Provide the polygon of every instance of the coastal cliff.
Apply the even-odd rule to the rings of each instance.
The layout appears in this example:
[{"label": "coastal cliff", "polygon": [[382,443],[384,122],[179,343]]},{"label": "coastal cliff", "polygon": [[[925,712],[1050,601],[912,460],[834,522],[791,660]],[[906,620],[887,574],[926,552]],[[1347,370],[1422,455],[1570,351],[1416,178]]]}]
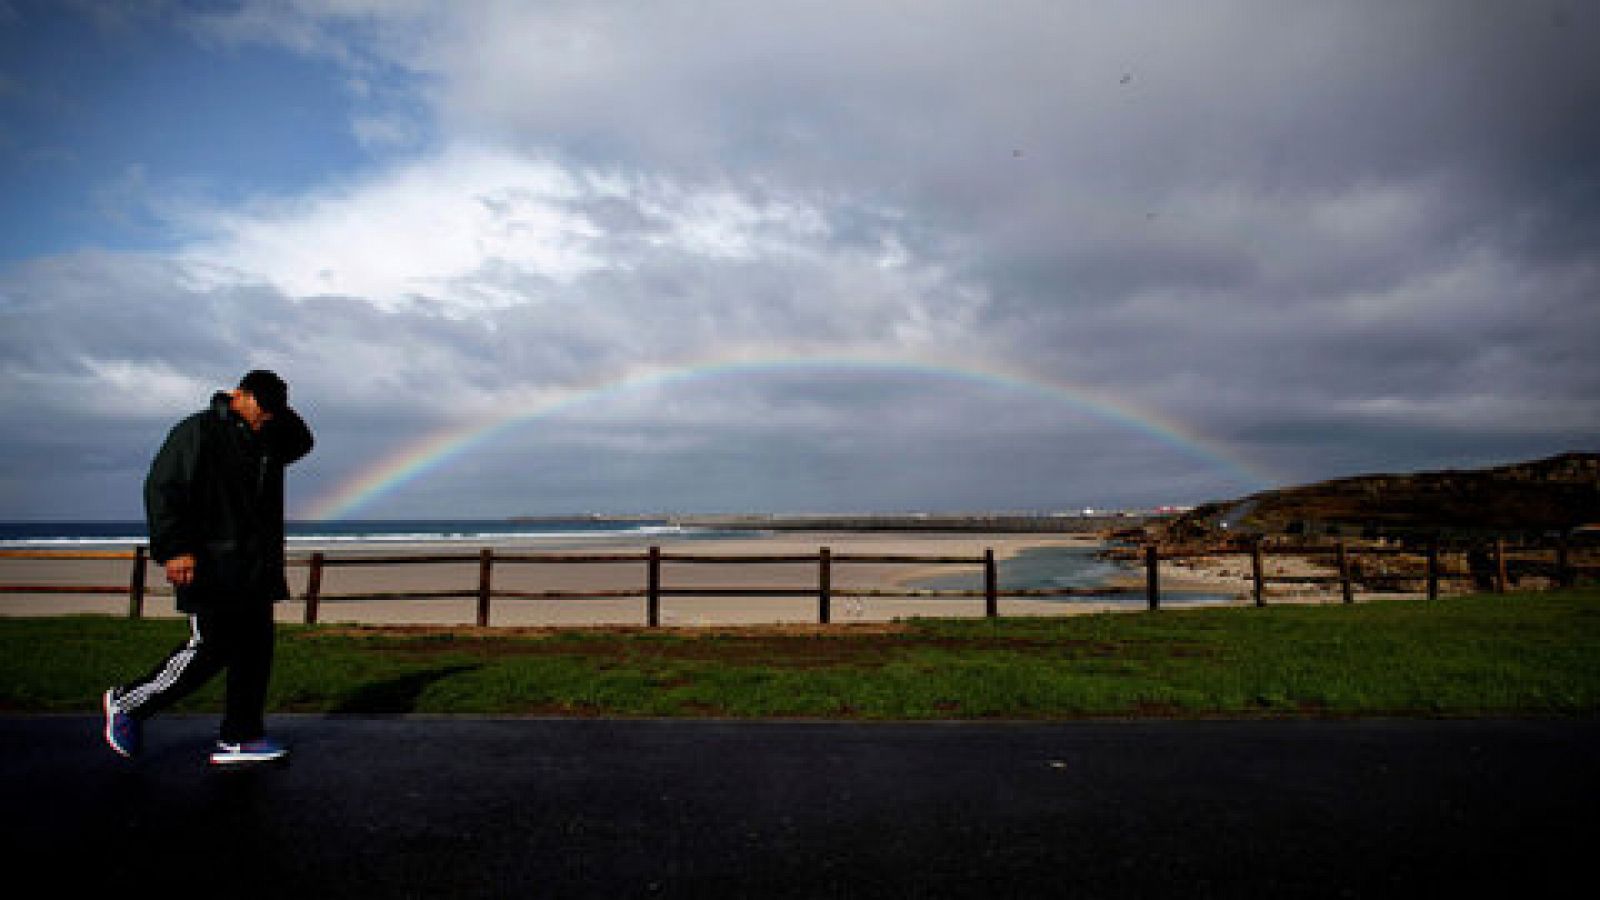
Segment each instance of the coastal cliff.
[{"label": "coastal cliff", "polygon": [[1448,470],[1401,474],[1371,474],[1265,491],[1231,502],[1206,504],[1159,526],[1167,540],[1198,540],[1229,534],[1277,534],[1374,536],[1429,532],[1563,532],[1600,523],[1600,453],[1568,453],[1549,458],[1475,470]]}]

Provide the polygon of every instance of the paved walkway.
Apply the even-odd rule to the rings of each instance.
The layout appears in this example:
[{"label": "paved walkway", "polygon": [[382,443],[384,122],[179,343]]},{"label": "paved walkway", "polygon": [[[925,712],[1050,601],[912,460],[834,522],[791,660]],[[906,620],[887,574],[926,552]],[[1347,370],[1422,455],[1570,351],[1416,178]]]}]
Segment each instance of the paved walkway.
[{"label": "paved walkway", "polygon": [[214,719],[176,716],[151,723],[146,757],[128,765],[99,744],[99,718],[0,716],[0,809],[11,884],[41,883],[50,896],[77,896],[84,890],[218,897],[1141,897],[1362,897],[1496,891],[1520,898],[1553,895],[1566,880],[1588,884],[1600,788],[1600,721],[1118,722],[1030,724],[881,724],[439,718],[276,717],[272,726],[297,749],[287,766],[232,772],[209,771],[203,760]]}]

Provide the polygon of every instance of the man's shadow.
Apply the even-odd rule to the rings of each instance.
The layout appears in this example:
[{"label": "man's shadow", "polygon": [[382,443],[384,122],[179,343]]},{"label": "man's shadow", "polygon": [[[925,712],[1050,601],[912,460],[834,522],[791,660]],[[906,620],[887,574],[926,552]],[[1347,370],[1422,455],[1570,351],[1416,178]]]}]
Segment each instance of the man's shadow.
[{"label": "man's shadow", "polygon": [[396,715],[413,712],[421,694],[429,685],[461,673],[481,668],[476,665],[457,665],[415,672],[363,686],[348,697],[332,711],[337,714]]}]

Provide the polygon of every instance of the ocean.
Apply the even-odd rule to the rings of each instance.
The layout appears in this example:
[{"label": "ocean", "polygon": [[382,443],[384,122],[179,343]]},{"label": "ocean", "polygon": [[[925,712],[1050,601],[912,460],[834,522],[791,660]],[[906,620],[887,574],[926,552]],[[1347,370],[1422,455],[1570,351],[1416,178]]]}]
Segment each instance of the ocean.
[{"label": "ocean", "polygon": [[[1129,576],[1144,577],[1144,568],[1125,562],[1101,557],[1097,546],[1052,546],[1028,549],[997,565],[997,580],[1000,591],[1060,588],[1080,589],[1102,587],[1117,581],[1126,581]],[[952,590],[977,590],[982,588],[981,576],[977,574],[954,574],[930,577],[917,583],[920,588]],[[1129,594],[1105,594],[1058,597],[1053,602],[1098,604],[1107,603],[1122,606],[1143,606],[1148,602],[1143,592]],[[1162,605],[1213,604],[1228,602],[1230,595],[1214,593],[1180,592],[1167,588],[1162,591]]]},{"label": "ocean", "polygon": [[[446,543],[486,544],[591,542],[597,540],[659,537],[710,538],[733,536],[732,532],[682,528],[662,520],[573,518],[484,520],[376,520],[292,521],[285,524],[290,553],[296,545],[351,544]],[[147,542],[148,532],[144,521],[116,522],[54,522],[0,523],[0,547],[14,549],[126,549]]]}]

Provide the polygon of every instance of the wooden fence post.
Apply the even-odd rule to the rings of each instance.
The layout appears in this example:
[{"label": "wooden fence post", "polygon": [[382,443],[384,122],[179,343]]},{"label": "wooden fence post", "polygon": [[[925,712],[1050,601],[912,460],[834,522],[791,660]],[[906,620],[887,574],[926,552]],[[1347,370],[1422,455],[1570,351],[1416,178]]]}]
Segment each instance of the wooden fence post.
[{"label": "wooden fence post", "polygon": [[1559,588],[1570,588],[1575,582],[1570,564],[1569,532],[1563,531],[1560,535],[1556,550],[1556,583]]},{"label": "wooden fence post", "polygon": [[492,548],[486,547],[480,550],[477,616],[477,626],[482,627],[488,627],[490,619],[490,602],[492,590],[492,580],[493,552]]},{"label": "wooden fence post", "polygon": [[1354,603],[1353,588],[1351,580],[1346,545],[1341,541],[1336,544],[1336,555],[1338,575],[1340,581],[1342,598],[1343,603],[1350,604]]},{"label": "wooden fence post", "polygon": [[129,617],[135,619],[142,617],[146,585],[147,561],[146,546],[140,545],[135,547],[133,564],[130,579],[129,604]]},{"label": "wooden fence post", "polygon": [[1494,543],[1495,589],[1497,593],[1502,594],[1507,592],[1508,579],[1504,541],[1502,537],[1497,537]]},{"label": "wooden fence post", "polygon": [[647,626],[652,627],[658,627],[660,623],[661,558],[661,550],[659,546],[650,546],[647,563]]},{"label": "wooden fence post", "polygon": [[825,625],[830,623],[831,619],[831,552],[829,547],[820,547],[819,556],[819,623]]},{"label": "wooden fence post", "polygon": [[997,569],[993,548],[986,548],[984,556],[985,604],[985,616],[990,619],[997,618],[999,614],[998,603],[998,582]]},{"label": "wooden fence post", "polygon": [[1435,536],[1430,542],[1427,549],[1427,596],[1429,601],[1435,601],[1439,599],[1440,554],[1439,539]]},{"label": "wooden fence post", "polygon": [[311,553],[305,598],[304,623],[309,625],[317,622],[320,600],[321,586],[324,564],[324,552],[319,551]]},{"label": "wooden fence post", "polygon": [[1262,540],[1258,539],[1252,543],[1252,558],[1254,602],[1257,607],[1265,607],[1264,586],[1265,581]]},{"label": "wooden fence post", "polygon": [[1160,607],[1159,568],[1159,552],[1156,543],[1146,544],[1145,552],[1147,605],[1149,610],[1156,612]]}]

